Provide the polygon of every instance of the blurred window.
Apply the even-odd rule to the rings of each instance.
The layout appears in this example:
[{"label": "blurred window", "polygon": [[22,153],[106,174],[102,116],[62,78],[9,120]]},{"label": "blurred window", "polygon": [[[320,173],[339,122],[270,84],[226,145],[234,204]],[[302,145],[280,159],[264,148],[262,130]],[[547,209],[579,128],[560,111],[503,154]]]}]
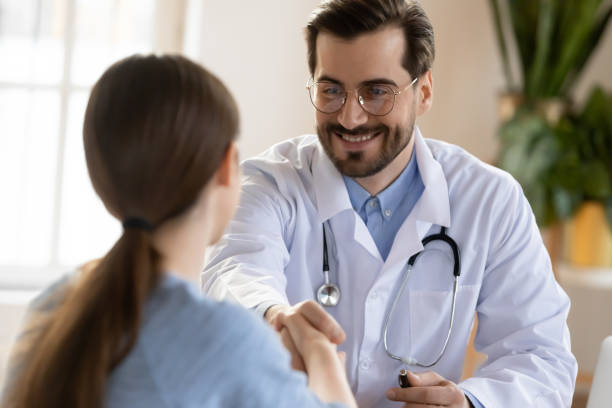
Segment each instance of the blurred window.
[{"label": "blurred window", "polygon": [[160,25],[160,8],[166,14],[169,7],[183,7],[183,2],[170,0],[0,0],[0,192],[0,287],[39,287],[57,276],[88,260],[102,256],[120,235],[120,225],[106,211],[91,187],[84,159],[81,131],[85,107],[90,89],[95,81],[112,62],[134,53],[149,53],[155,50],[155,38],[164,38]]}]

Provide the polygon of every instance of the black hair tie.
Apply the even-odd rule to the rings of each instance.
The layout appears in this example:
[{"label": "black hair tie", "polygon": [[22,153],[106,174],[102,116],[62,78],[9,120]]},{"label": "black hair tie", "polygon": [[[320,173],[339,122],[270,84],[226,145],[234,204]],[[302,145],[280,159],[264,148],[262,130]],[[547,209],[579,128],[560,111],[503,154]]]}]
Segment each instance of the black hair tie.
[{"label": "black hair tie", "polygon": [[127,217],[122,223],[124,230],[129,229],[140,229],[145,231],[150,232],[154,230],[154,225],[150,223],[150,222],[143,218],[137,217]]}]

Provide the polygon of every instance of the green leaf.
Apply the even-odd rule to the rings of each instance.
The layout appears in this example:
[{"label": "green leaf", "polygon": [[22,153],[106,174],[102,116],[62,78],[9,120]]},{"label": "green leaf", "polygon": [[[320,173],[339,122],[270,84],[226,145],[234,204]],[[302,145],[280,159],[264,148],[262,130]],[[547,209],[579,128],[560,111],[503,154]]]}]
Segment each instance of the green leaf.
[{"label": "green leaf", "polygon": [[556,17],[556,9],[554,0],[539,0],[539,13],[536,31],[535,50],[533,65],[527,69],[527,77],[525,83],[525,93],[532,98],[544,97],[546,96],[542,82],[547,69],[548,60],[550,55],[551,45]]},{"label": "green leaf", "polygon": [[560,52],[558,60],[553,71],[548,92],[552,95],[566,96],[561,93],[570,74],[575,71],[581,56],[587,51],[589,57],[594,49],[594,44],[587,44],[588,40],[595,28],[597,12],[602,0],[583,0],[576,3],[574,18],[567,31],[562,33],[562,40],[560,44]]},{"label": "green leaf", "polygon": [[585,162],[582,167],[584,186],[584,191],[587,198],[598,199],[605,199],[612,196],[612,187],[611,185],[612,181],[607,168],[603,162],[599,161]]},{"label": "green leaf", "polygon": [[552,204],[555,210],[557,216],[561,219],[566,219],[570,217],[574,213],[578,206],[581,201],[581,196],[577,194],[568,191],[564,189],[553,189],[552,194]]},{"label": "green leaf", "polygon": [[509,59],[509,54],[505,38],[502,18],[500,9],[499,0],[489,0],[490,8],[493,15],[495,26],[496,37],[500,51],[505,79],[506,79],[506,88],[511,91],[515,89],[515,84],[512,75]]},{"label": "green leaf", "polygon": [[538,2],[531,0],[507,0],[514,34],[517,47],[520,57],[523,81],[524,83],[529,68],[532,64],[535,47],[533,41],[535,35],[538,17]]},{"label": "green leaf", "polygon": [[577,56],[574,66],[571,71],[567,76],[560,94],[565,95],[569,95],[578,78],[584,69],[591,56],[600,43],[600,41],[612,16],[612,6],[610,6],[602,15],[596,23],[587,39],[585,39],[584,44],[580,52]]}]

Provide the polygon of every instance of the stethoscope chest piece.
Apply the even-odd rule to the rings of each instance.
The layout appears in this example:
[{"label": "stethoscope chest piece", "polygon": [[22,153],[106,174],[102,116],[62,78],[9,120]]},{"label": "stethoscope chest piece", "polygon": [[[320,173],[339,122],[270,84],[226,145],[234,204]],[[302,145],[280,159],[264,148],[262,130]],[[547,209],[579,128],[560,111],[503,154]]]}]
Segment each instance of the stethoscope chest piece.
[{"label": "stethoscope chest piece", "polygon": [[325,229],[323,225],[323,239],[324,243],[323,262],[323,268],[324,282],[317,291],[317,300],[322,306],[331,307],[336,306],[339,302],[341,295],[340,289],[337,285],[330,282],[329,275],[329,265],[327,253],[327,243]]},{"label": "stethoscope chest piece", "polygon": [[322,284],[319,288],[317,292],[317,299],[320,304],[328,307],[332,306],[336,306],[339,302],[341,293],[337,285],[328,282]]}]

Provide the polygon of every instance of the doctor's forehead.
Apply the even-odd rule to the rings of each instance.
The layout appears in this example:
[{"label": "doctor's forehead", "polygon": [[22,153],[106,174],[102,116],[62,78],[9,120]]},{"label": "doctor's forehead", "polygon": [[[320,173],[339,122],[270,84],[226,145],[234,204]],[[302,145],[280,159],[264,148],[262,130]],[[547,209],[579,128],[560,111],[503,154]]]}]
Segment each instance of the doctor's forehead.
[{"label": "doctor's forehead", "polygon": [[405,39],[402,31],[399,27],[391,26],[372,32],[366,33],[350,39],[345,39],[324,31],[318,35],[316,43],[316,64],[314,77],[317,81],[323,75],[345,84],[353,85],[378,78],[387,78],[398,83],[410,80],[410,75],[401,64],[405,51]]}]

